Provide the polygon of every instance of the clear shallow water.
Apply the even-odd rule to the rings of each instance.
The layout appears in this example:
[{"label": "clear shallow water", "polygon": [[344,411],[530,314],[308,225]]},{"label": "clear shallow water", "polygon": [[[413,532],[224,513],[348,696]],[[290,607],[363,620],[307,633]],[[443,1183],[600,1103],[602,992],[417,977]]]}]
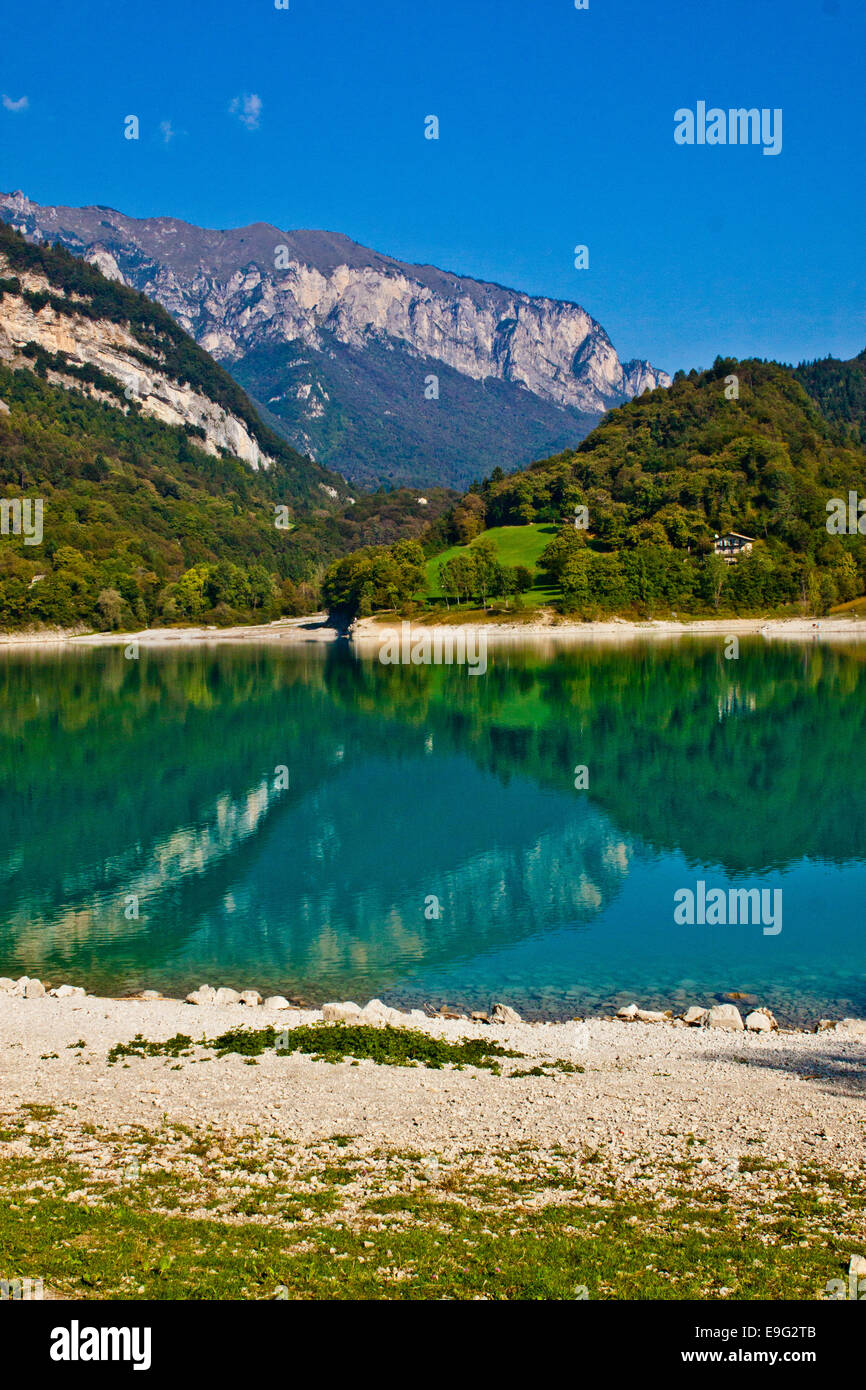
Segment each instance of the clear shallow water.
[{"label": "clear shallow water", "polygon": [[[485,677],[457,668],[386,667],[340,648],[293,650],[269,646],[148,653],[131,662],[118,650],[4,654],[0,660],[0,974],[29,974],[116,994],[147,986],[182,993],[204,981],[254,987],[314,1002],[343,997],[485,1006],[495,997],[545,1017],[607,1008],[627,1000],[675,1006],[741,990],[798,1023],[825,1013],[866,1013],[866,782],[866,648],[778,647],[742,642],[740,661],[725,661],[721,642],[607,649],[491,650]],[[686,926],[674,922],[674,892],[704,879],[709,887],[782,888],[782,932],[766,937],[760,925]],[[589,789],[574,790],[575,765],[589,767]],[[441,903],[439,920],[424,916],[432,895]]]}]

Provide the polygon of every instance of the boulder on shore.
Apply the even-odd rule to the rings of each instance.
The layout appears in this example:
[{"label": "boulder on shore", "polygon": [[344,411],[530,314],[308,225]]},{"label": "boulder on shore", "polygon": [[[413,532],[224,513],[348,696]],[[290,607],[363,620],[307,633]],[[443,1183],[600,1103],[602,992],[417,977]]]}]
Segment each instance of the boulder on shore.
[{"label": "boulder on shore", "polygon": [[704,1025],[708,1019],[709,1009],[697,1006],[690,1006],[683,1015],[683,1021],[686,1025],[694,1027]]},{"label": "boulder on shore", "polygon": [[323,1022],[346,1022],[356,1023],[360,1021],[361,1015],[361,1007],[352,1001],[332,1002],[323,1004],[322,1009]]},{"label": "boulder on shore", "polygon": [[522,1022],[520,1015],[514,1009],[507,1005],[502,1003],[495,1003],[492,1008],[490,1015],[490,1022],[493,1023],[517,1025]]},{"label": "boulder on shore", "polygon": [[721,1004],[712,1007],[709,1011],[707,1019],[707,1026],[732,1031],[744,1031],[743,1019],[735,1005],[731,1004]]},{"label": "boulder on shore", "polygon": [[195,1005],[211,1005],[215,1003],[217,991],[208,984],[203,984],[196,990],[186,996],[186,1002]]},{"label": "boulder on shore", "polygon": [[757,1032],[767,1032],[772,1031],[778,1027],[775,1018],[769,1009],[761,1008],[749,1013],[745,1020],[745,1026],[747,1030]]}]

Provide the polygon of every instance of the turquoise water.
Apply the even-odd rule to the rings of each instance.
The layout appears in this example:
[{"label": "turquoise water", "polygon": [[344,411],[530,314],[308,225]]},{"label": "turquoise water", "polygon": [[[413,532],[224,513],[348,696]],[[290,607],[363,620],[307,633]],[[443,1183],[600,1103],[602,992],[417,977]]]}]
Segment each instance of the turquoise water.
[{"label": "turquoise water", "polygon": [[[866,1013],[866,783],[866,649],[741,643],[739,660],[726,660],[719,641],[616,649],[490,649],[487,675],[472,677],[462,668],[386,666],[344,648],[219,647],[148,653],[127,661],[120,649],[4,654],[0,660],[0,974],[29,974],[116,994],[148,986],[180,994],[204,981],[278,992],[310,1002],[347,998],[484,1007],[499,997],[532,1015],[563,1016],[631,1001],[670,1006],[708,1000],[732,990],[752,995],[793,1023],[828,1013]],[[674,919],[674,893],[704,880],[708,887],[782,889],[782,931],[768,936],[761,925],[680,925]],[[589,787],[575,789],[576,766],[587,766]]]}]

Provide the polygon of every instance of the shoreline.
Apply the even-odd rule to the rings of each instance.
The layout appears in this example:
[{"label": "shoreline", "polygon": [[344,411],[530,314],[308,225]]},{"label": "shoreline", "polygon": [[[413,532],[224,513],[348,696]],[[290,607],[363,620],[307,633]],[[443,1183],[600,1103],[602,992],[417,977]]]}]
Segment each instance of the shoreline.
[{"label": "shoreline", "polygon": [[[490,1005],[490,1010],[467,1011],[459,1005],[442,1004],[436,1011],[427,1003],[423,1009],[406,1002],[390,1005],[375,998],[362,1007],[349,999],[316,1004],[289,999],[281,994],[265,996],[255,988],[212,987],[206,983],[182,996],[144,988],[117,995],[92,993],[82,986],[44,984],[38,978],[25,975],[18,978],[0,977],[0,1004],[11,1000],[57,1006],[64,1003],[110,1009],[105,1018],[147,1005],[178,1009],[192,1020],[192,1009],[212,1018],[234,1013],[239,1008],[244,1020],[281,1018],[290,1026],[299,1023],[391,1024],[428,1031],[428,1025],[446,1023],[487,1031],[507,1021],[532,1030],[557,1029],[579,1024],[657,1025],[701,1031],[717,1027],[729,1032],[765,1034],[772,1032],[792,1037],[807,1037],[836,1030],[851,1031],[866,1042],[866,1020],[849,1016],[839,1018],[821,1017],[811,1026],[778,1022],[771,1009],[762,1004],[756,996],[735,991],[713,996],[708,1002],[666,1007],[635,1002],[590,1013],[577,1006],[573,1016],[562,1011],[551,1017],[528,1016],[501,1002]],[[727,1021],[710,1022],[711,1012],[726,1013]],[[769,1022],[763,1024],[755,1015],[764,1015]]]},{"label": "shoreline", "polygon": [[[440,1156],[478,1153],[479,1147],[576,1145],[590,1137],[605,1143],[617,1170],[642,1149],[657,1157],[703,1136],[725,1164],[744,1148],[740,1127],[745,1119],[776,1159],[815,1159],[817,1134],[822,1152],[858,1166],[861,1162],[866,1020],[854,1020],[817,1033],[737,1030],[660,1019],[576,1019],[562,1023],[526,1023],[506,1008],[498,1021],[403,1015],[401,1026],[378,1000],[366,1005],[360,1020],[371,1038],[386,1025],[450,1044],[477,1041],[506,1048],[497,1071],[473,1062],[410,1066],[376,1056],[350,1032],[342,1061],[324,1061],[313,1039],[296,1051],[277,1042],[297,1029],[322,1027],[322,1012],[234,1002],[193,1004],[165,998],[110,1000],[86,996],[22,998],[0,992],[0,1112],[60,1105],[76,1129],[89,1124],[108,1131],[159,1116],[176,1124],[227,1126],[235,1133],[266,1128],[307,1143],[347,1134],[361,1147],[409,1147]],[[256,1054],[255,1085],[250,1085],[249,1054],[232,1048],[221,1053],[214,1040],[270,1028],[274,1035]]]},{"label": "shoreline", "polygon": [[179,628],[150,628],[137,631],[96,633],[69,629],[22,632],[0,632],[0,649],[88,648],[134,644],[153,649],[236,644],[247,645],[275,643],[325,645],[343,641],[362,650],[381,643],[388,630],[399,629],[401,621],[409,621],[413,632],[436,634],[482,633],[487,641],[534,642],[627,642],[649,639],[755,636],[782,641],[866,641],[866,618],[835,617],[815,618],[764,618],[696,619],[692,621],[613,619],[593,622],[555,621],[500,622],[456,624],[430,623],[385,615],[356,620],[346,631],[333,624],[324,612],[299,618],[281,619],[266,624],[229,627],[194,626]]},{"label": "shoreline", "polygon": [[8,1273],[36,1278],[46,1298],[395,1297],[451,1298],[827,1298],[866,1260],[866,1193],[863,1181],[866,1020],[818,1033],[732,1031],[668,1021],[595,1019],[530,1025],[506,1012],[499,1022],[404,1016],[405,1027],[392,1027],[384,1005],[373,1027],[330,1030],[319,1011],[158,999],[22,998],[0,992],[0,1207]]}]

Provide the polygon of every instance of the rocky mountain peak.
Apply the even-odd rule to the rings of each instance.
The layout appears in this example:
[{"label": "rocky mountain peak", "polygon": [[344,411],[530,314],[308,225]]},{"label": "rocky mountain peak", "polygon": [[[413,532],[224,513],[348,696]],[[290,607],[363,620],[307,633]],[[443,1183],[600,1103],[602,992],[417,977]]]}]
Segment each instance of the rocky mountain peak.
[{"label": "rocky mountain peak", "polygon": [[[209,230],[169,217],[136,219],[103,207],[68,208],[36,205],[19,192],[0,196],[0,215],[33,239],[55,241],[162,304],[207,351],[223,362],[265,408],[290,442],[346,475],[364,480],[381,458],[380,427],[368,414],[378,395],[394,397],[378,418],[388,417],[392,436],[384,452],[399,454],[392,481],[466,483],[477,473],[470,459],[476,434],[497,451],[496,458],[506,469],[581,438],[604,411],[647,389],[669,384],[669,377],[645,361],[621,362],[604,329],[578,304],[528,294],[424,265],[408,264],[362,246],[340,233],[316,230],[283,231],[264,221],[236,229]],[[424,402],[444,400],[448,389],[449,439],[442,439]],[[484,388],[498,390],[492,439]],[[390,354],[385,385],[378,365],[382,352]],[[432,374],[439,396],[430,396]]]}]

